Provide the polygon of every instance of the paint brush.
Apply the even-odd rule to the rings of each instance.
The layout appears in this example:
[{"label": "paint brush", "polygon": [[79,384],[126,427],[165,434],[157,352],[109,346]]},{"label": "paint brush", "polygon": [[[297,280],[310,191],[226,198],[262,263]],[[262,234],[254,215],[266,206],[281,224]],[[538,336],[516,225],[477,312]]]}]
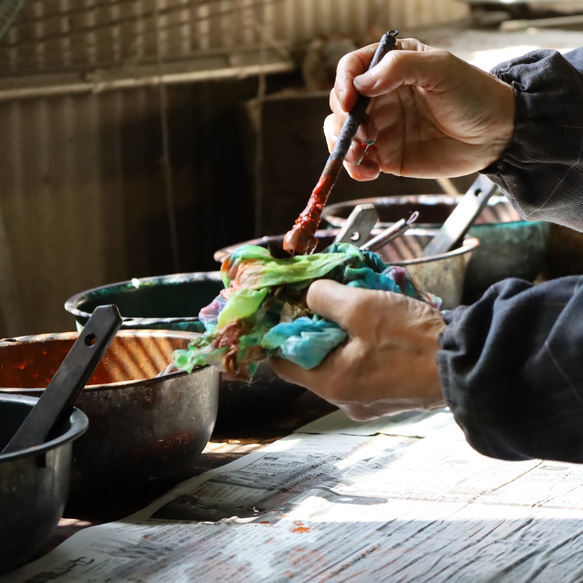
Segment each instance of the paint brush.
[{"label": "paint brush", "polygon": [[[359,127],[363,120],[371,98],[360,95],[355,105],[348,115],[341,130],[337,141],[328,159],[318,182],[311,195],[305,208],[296,220],[291,230],[286,233],[283,244],[283,250],[291,255],[304,254],[309,254],[315,251],[317,243],[315,235],[321,220],[322,212],[331,191],[342,169],[344,160]],[[369,69],[375,66],[380,62],[384,55],[395,47],[398,31],[392,30],[383,35],[370,64]]]}]

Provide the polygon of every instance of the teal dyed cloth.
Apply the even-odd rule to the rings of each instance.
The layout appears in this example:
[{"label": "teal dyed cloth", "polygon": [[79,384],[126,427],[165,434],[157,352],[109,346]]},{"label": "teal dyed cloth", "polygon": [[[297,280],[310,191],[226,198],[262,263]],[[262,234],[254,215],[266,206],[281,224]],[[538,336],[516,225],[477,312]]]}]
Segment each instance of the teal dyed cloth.
[{"label": "teal dyed cloth", "polygon": [[251,380],[258,363],[267,357],[275,356],[287,359],[307,369],[317,367],[330,352],[347,339],[347,333],[335,323],[313,314],[306,306],[303,298],[306,288],[317,278],[328,278],[349,286],[403,293],[439,308],[441,301],[431,294],[422,292],[416,287],[405,269],[397,266],[386,266],[376,253],[361,251],[351,244],[333,244],[321,253],[279,259],[272,257],[268,250],[260,246],[244,245],[225,258],[220,269],[225,289],[207,306],[200,311],[199,317],[206,331],[185,350],[177,350],[174,355],[176,368],[190,372],[194,366],[208,364],[218,365],[229,379]]},{"label": "teal dyed cloth", "polygon": [[264,336],[260,345],[265,349],[267,354],[274,354],[291,361],[307,369],[313,368],[319,365],[331,350],[343,342],[347,336],[346,332],[333,322],[315,316],[311,317],[302,316],[291,322],[281,322],[269,330]]}]

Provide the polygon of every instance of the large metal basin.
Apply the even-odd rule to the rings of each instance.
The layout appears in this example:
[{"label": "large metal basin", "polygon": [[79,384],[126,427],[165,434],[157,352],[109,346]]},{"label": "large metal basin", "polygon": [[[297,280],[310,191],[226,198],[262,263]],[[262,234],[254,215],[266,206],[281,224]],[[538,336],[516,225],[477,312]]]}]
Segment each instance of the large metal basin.
[{"label": "large metal basin", "polygon": [[[480,241],[480,246],[471,254],[465,278],[463,302],[471,302],[479,298],[490,285],[508,277],[518,277],[533,282],[547,267],[547,246],[549,235],[549,224],[541,221],[531,222],[523,220],[505,196],[492,196],[486,207],[469,230],[469,234]],[[391,197],[376,197],[350,201],[329,205],[323,211],[324,220],[333,228],[342,227],[354,207],[359,204],[373,204],[379,214],[379,227],[386,227],[402,218],[406,218],[414,211],[419,211],[420,215],[417,224],[422,227],[434,229],[439,228],[458,204],[461,197],[445,195],[408,195]]]},{"label": "large metal basin", "polygon": [[[422,290],[428,291],[442,298],[444,309],[450,309],[460,304],[462,297],[465,275],[468,262],[472,254],[480,244],[476,238],[466,237],[462,246],[445,254],[420,258],[421,251],[435,234],[435,230],[421,229],[410,229],[403,236],[385,245],[376,251],[386,264],[405,266]],[[284,235],[264,237],[226,247],[215,252],[214,259],[221,262],[227,254],[231,253],[240,246],[246,244],[258,245],[266,247],[273,244],[282,247]],[[321,251],[333,242],[341,229],[321,229],[316,232],[316,237],[318,241],[316,252]],[[381,230],[373,230],[371,237],[375,236]]]},{"label": "large metal basin", "polygon": [[[216,421],[218,401],[218,370],[214,367],[205,367],[188,374],[182,372],[156,376],[170,362],[174,349],[186,347],[193,337],[193,333],[177,331],[135,330],[120,330],[103,357],[95,372],[75,402],[89,419],[89,427],[86,433],[74,443],[71,476],[71,495],[76,497],[87,492],[110,487],[122,489],[159,480],[180,479],[191,476],[198,457],[209,440]],[[0,341],[0,392],[40,396],[78,336],[78,331],[28,336]]]}]

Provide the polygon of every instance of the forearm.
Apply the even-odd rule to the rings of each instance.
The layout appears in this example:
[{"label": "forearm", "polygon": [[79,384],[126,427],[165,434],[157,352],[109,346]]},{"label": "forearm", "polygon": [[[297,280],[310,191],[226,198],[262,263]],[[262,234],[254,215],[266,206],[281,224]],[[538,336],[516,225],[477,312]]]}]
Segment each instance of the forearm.
[{"label": "forearm", "polygon": [[513,136],[499,160],[484,170],[489,177],[502,187],[524,216],[530,220],[546,220],[583,231],[583,105],[583,47],[564,55],[552,50],[539,50],[499,65],[491,72],[514,88],[516,100],[515,125]]},{"label": "forearm", "polygon": [[445,315],[447,326],[441,337],[437,360],[444,397],[471,445],[485,455],[512,460],[540,458],[583,463],[583,370],[581,366],[583,335],[580,316],[583,311],[583,277],[574,276],[551,281],[535,286],[520,280],[507,280],[494,286],[475,304],[458,308]]}]

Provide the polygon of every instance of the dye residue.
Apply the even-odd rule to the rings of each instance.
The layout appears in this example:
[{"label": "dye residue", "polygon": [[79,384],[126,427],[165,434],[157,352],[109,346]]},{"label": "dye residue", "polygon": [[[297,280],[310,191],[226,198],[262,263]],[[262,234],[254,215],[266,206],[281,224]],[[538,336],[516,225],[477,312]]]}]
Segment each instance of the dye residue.
[{"label": "dye residue", "polygon": [[294,533],[306,533],[311,531],[311,527],[306,527],[300,522],[298,521],[294,523],[297,526],[291,531]]}]

